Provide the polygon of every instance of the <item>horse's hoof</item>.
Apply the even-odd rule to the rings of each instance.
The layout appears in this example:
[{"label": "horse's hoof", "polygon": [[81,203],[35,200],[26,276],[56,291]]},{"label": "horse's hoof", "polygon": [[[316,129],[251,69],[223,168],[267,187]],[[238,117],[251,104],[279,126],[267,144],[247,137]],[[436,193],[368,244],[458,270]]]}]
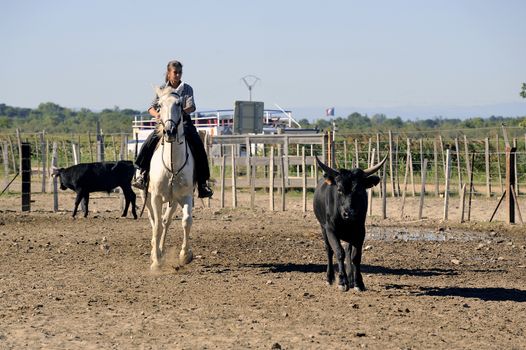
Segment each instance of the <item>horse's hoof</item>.
[{"label": "horse's hoof", "polygon": [[159,263],[155,262],[151,264],[150,268],[151,272],[159,272],[161,269],[161,267]]},{"label": "horse's hoof", "polygon": [[189,251],[181,251],[179,259],[181,265],[185,265],[190,263],[193,259],[193,254],[191,250],[187,250]]},{"label": "horse's hoof", "polygon": [[347,292],[349,290],[349,286],[345,284],[346,285],[340,285],[339,284],[338,289],[343,292]]},{"label": "horse's hoof", "polygon": [[355,285],[354,290],[358,292],[362,292],[366,290],[365,286],[356,286]]}]

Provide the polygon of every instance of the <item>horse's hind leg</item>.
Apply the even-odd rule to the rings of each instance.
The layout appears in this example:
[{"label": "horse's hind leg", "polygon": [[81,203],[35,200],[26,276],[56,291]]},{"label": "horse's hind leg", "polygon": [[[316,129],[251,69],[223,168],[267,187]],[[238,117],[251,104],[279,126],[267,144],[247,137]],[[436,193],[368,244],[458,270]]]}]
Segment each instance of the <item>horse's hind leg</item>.
[{"label": "horse's hind leg", "polygon": [[191,196],[187,196],[181,203],[182,209],[182,216],[183,238],[182,249],[181,249],[179,258],[181,264],[187,264],[191,262],[193,258],[193,254],[190,245],[190,232],[193,220],[192,217],[192,200],[193,200]]},{"label": "horse's hind leg", "polygon": [[177,203],[173,202],[172,206],[168,206],[163,216],[163,226],[162,235],[160,240],[160,244],[159,248],[162,254],[164,254],[164,248],[166,235],[168,230],[174,214],[177,207]]}]

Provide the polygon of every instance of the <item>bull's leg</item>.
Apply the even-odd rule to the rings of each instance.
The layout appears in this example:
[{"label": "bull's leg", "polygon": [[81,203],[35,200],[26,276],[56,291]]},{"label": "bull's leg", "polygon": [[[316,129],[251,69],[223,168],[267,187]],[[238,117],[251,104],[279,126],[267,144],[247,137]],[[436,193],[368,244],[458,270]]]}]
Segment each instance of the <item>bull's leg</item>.
[{"label": "bull's leg", "polygon": [[155,271],[160,269],[162,263],[161,259],[162,255],[160,248],[160,241],[162,233],[162,200],[160,196],[156,196],[151,198],[151,202],[149,208],[151,220],[153,222],[152,227],[152,236],[151,245],[152,243],[151,258],[152,262],[151,266],[151,270]]},{"label": "bull's leg", "polygon": [[352,244],[351,260],[350,283],[350,287],[355,289],[357,291],[365,291],[366,289],[363,280],[361,272],[361,261],[362,253],[363,239],[358,239],[358,241],[354,241],[350,244]]},{"label": "bull's leg", "polygon": [[82,192],[78,192],[76,196],[75,202],[74,204],[74,208],[73,212],[72,217],[75,217],[77,213],[78,207],[80,203],[83,198],[83,196]]},{"label": "bull's leg", "polygon": [[132,189],[131,190],[131,186],[121,186],[122,191],[125,198],[125,205],[122,215],[121,213],[121,217],[126,217],[130,203],[131,203],[131,209],[134,219],[137,219],[136,208],[136,196]]},{"label": "bull's leg", "polygon": [[343,248],[339,240],[331,229],[326,229],[327,237],[330,245],[336,256],[338,264],[339,274],[338,272],[339,280],[339,286],[338,286],[341,291],[347,291],[349,288],[349,282],[345,270],[345,266],[344,262],[345,258],[345,253]]},{"label": "bull's leg", "polygon": [[327,257],[327,266],[326,277],[326,281],[328,285],[332,285],[334,281],[334,277],[333,256],[333,251],[328,240],[326,232],[324,227],[322,225],[322,234],[326,251]]},{"label": "bull's leg", "polygon": [[172,203],[172,206],[168,206],[163,216],[163,228],[162,235],[160,241],[160,245],[159,249],[161,250],[161,253],[164,253],[165,240],[167,232],[171,223],[172,219],[177,207],[177,203]]},{"label": "bull's leg", "polygon": [[84,217],[86,218],[88,215],[89,197],[89,192],[85,192],[83,197],[83,201]]},{"label": "bull's leg", "polygon": [[186,196],[180,204],[182,208],[182,216],[183,238],[182,247],[180,253],[179,259],[181,265],[187,264],[191,262],[193,258],[193,254],[190,245],[190,232],[192,225],[193,221],[192,214],[192,203],[193,199],[192,196]]},{"label": "bull's leg", "polygon": [[342,244],[345,254],[345,265],[348,281],[349,279],[350,288],[354,287],[353,286],[352,281],[352,275],[351,270],[352,272],[351,255],[352,247],[350,243],[346,242],[343,242]]}]

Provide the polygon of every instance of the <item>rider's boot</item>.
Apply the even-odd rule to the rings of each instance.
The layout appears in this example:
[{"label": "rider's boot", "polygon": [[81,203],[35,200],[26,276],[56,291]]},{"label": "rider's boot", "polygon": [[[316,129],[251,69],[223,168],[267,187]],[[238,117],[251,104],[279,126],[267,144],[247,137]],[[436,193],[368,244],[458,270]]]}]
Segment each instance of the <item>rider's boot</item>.
[{"label": "rider's boot", "polygon": [[212,197],[214,192],[213,191],[207,184],[206,182],[202,183],[198,183],[198,198],[207,198]]},{"label": "rider's boot", "polygon": [[135,179],[132,183],[132,186],[137,188],[141,190],[143,190],[146,188],[147,172],[144,170],[139,168],[136,172]]}]

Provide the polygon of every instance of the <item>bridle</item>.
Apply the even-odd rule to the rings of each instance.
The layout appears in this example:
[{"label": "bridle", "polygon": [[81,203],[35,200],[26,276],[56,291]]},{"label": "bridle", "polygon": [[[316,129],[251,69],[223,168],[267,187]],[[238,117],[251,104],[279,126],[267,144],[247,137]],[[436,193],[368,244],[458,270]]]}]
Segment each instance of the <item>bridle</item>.
[{"label": "bridle", "polygon": [[[174,178],[182,171],[186,165],[188,161],[189,154],[188,149],[188,144],[185,137],[181,142],[180,137],[178,130],[180,125],[183,118],[181,105],[177,104],[180,110],[180,116],[176,122],[172,118],[165,121],[159,119],[160,124],[162,125],[163,135],[161,142],[162,150],[161,157],[164,168],[172,174],[172,183]],[[167,167],[163,157],[164,153],[164,149],[165,143],[172,144],[175,140],[179,145],[181,145],[184,141],[185,147],[185,160],[180,168],[175,172],[173,168],[174,163],[173,158],[173,150],[171,150],[170,155],[170,168]],[[173,136],[169,134],[168,130],[175,130],[175,139],[174,141]],[[171,125],[170,129],[166,128]],[[171,93],[178,95],[176,93]],[[183,133],[184,136],[184,130]]]}]

